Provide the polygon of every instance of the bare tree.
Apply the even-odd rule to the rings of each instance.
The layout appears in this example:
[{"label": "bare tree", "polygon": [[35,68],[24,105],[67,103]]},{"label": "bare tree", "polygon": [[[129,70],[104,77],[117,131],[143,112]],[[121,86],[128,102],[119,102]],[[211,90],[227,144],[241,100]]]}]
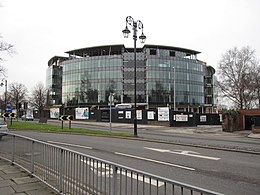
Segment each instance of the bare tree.
[{"label": "bare tree", "polygon": [[253,106],[260,109],[260,67],[258,62],[258,66],[253,67],[251,75],[252,81],[252,86],[255,90],[255,94],[253,98],[254,101],[253,102],[255,106]]},{"label": "bare tree", "polygon": [[222,58],[219,63],[218,72],[219,77],[218,84],[223,96],[228,98],[234,103],[236,108],[243,109],[247,109],[252,107],[253,102],[255,99],[256,90],[256,86],[255,81],[251,80],[253,79],[252,74],[259,65],[256,58],[254,50],[247,46],[240,49],[240,50],[236,47],[227,51],[226,53],[222,55]]},{"label": "bare tree", "polygon": [[[12,103],[10,104],[15,105],[16,109],[17,109],[17,113],[21,112],[20,111],[20,109],[19,104],[20,104],[27,99],[26,98],[28,91],[24,84],[18,83],[12,83],[10,84],[9,85],[9,91],[8,96],[9,96],[8,100],[9,98],[9,103]],[[18,117],[19,113],[17,116]]]},{"label": "bare tree", "polygon": [[43,109],[44,109],[46,103],[47,97],[47,90],[44,86],[43,83],[39,82],[40,83],[36,84],[32,91],[32,94],[30,98],[29,97],[30,101],[30,104],[31,106],[39,111],[39,116],[41,117]]},{"label": "bare tree", "polygon": [[[2,37],[0,33],[0,50],[1,54],[3,53],[7,53],[12,54],[10,53],[15,53],[14,46],[14,45],[8,43],[2,40]],[[4,61],[4,57],[3,59],[2,55],[0,55],[0,74],[2,74],[4,77],[6,73],[6,69],[1,63],[2,62]]]}]

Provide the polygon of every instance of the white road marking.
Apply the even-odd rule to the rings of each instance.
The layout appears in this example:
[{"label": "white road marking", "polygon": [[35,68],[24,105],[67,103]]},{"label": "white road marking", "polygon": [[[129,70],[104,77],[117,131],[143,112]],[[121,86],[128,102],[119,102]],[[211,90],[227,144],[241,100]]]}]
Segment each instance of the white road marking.
[{"label": "white road marking", "polygon": [[[95,163],[92,163],[88,160],[84,160],[82,159],[80,160],[90,166],[92,171],[99,176],[113,177],[113,170],[109,164],[102,163],[102,167],[101,165],[94,162]],[[125,170],[121,170],[123,171],[117,172],[117,173],[142,182],[146,182],[145,183],[160,187],[164,185],[164,182],[161,182],[159,180],[157,184],[157,180],[148,178],[147,177],[143,178],[141,175],[137,175],[136,173],[126,172]],[[101,167],[104,170],[100,170]]]},{"label": "white road marking", "polygon": [[193,168],[188,167],[180,165],[169,163],[165,162],[152,159],[150,159],[142,157],[132,155],[116,152],[115,153],[115,154],[123,156],[125,156],[133,158],[147,161],[152,162],[153,162],[165,165],[179,168],[188,170],[195,171],[195,169]]},{"label": "white road marking", "polygon": [[199,153],[191,151],[185,151],[179,150],[173,151],[165,149],[161,149],[155,148],[143,147],[146,149],[147,149],[159,152],[166,153],[164,152],[168,153],[172,153],[175,154],[188,156],[200,158],[211,160],[220,160],[221,158],[207,156],[199,155]]},{"label": "white road marking", "polygon": [[62,142],[50,141],[46,141],[50,143],[62,145],[75,147],[87,149],[94,149],[91,147],[85,146],[74,144],[66,143]]}]

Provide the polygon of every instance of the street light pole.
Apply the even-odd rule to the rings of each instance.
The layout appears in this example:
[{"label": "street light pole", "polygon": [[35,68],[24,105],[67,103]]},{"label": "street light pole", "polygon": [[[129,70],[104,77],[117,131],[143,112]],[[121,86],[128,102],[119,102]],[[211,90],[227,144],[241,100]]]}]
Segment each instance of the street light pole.
[{"label": "street light pole", "polygon": [[175,74],[176,70],[175,72],[175,67],[173,67],[174,71],[174,111],[176,111],[176,72]]},{"label": "street light pole", "polygon": [[7,79],[5,79],[5,108],[4,108],[6,111],[7,101]]},{"label": "street light pole", "polygon": [[110,129],[109,127],[111,133],[112,129],[112,105],[114,102],[114,97],[115,93],[111,93],[111,91],[109,97],[110,111],[110,118],[109,116],[110,120]]},{"label": "street light pole", "polygon": [[139,20],[135,21],[131,16],[127,16],[126,19],[126,28],[122,31],[125,38],[128,38],[128,36],[130,33],[130,31],[127,26],[129,25],[133,27],[133,31],[134,49],[134,116],[133,114],[134,120],[134,136],[136,137],[138,136],[137,129],[137,125],[136,108],[137,101],[136,94],[136,82],[137,78],[136,73],[136,54],[136,50],[137,32],[139,28],[140,30],[141,28],[142,32],[141,36],[139,36],[141,43],[144,43],[146,38],[146,37],[143,33],[143,23]]},{"label": "street light pole", "polygon": [[0,86],[4,86],[5,84],[5,93],[4,98],[5,96],[4,105],[4,112],[6,112],[7,100],[7,79],[3,79],[2,81],[4,81],[4,83],[2,82],[0,85]]}]

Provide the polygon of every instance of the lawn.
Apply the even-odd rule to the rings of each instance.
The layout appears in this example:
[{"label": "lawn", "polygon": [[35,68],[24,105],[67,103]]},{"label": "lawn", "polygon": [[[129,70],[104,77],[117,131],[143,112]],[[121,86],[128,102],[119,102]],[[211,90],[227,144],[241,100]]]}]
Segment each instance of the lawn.
[{"label": "lawn", "polygon": [[47,124],[30,122],[26,122],[12,121],[12,123],[11,125],[9,120],[8,127],[9,129],[22,130],[33,130],[51,132],[63,132],[78,133],[95,134],[99,135],[116,136],[128,137],[132,137],[134,135],[127,133],[112,132],[101,130],[95,130],[80,128],[70,128],[65,126],[64,125],[63,130],[61,126],[51,125]]}]

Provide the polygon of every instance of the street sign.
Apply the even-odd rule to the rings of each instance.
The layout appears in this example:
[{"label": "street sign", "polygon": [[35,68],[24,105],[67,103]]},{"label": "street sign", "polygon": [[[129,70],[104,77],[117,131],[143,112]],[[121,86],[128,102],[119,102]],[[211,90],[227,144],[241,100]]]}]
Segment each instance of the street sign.
[{"label": "street sign", "polygon": [[66,120],[70,121],[74,119],[73,115],[61,115],[59,118],[59,120]]},{"label": "street sign", "polygon": [[15,118],[15,113],[11,113],[7,112],[6,113],[2,113],[2,115],[1,116],[5,118]]},{"label": "street sign", "polygon": [[10,107],[6,107],[5,111],[10,113],[11,111],[12,113],[12,108]]}]

